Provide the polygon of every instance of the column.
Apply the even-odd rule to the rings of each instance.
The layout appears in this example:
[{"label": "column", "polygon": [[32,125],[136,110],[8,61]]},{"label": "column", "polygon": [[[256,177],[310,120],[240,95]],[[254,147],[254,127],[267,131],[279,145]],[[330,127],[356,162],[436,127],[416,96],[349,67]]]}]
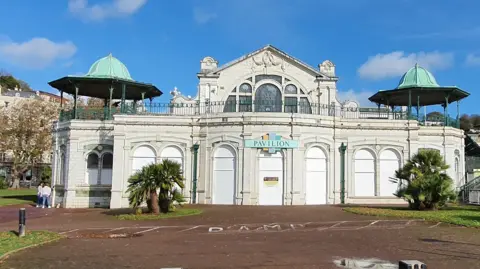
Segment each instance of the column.
[{"label": "column", "polygon": [[[293,163],[292,168],[293,169],[292,176],[292,187],[291,191],[292,199],[292,205],[305,205],[305,175],[304,171],[305,167],[305,147],[300,147],[300,148],[292,150],[292,158],[291,162]],[[299,139],[297,137],[293,139]]]},{"label": "column", "polygon": [[69,165],[66,165],[66,170],[67,179],[65,180],[64,191],[63,208],[73,208],[77,207],[75,202],[76,198],[76,185],[82,181],[78,181],[78,177],[85,177],[85,161],[82,154],[80,154],[80,158],[77,153],[77,140],[72,140],[72,139],[67,142],[66,147],[66,163]]},{"label": "column", "polygon": [[205,204],[206,202],[206,168],[207,162],[206,160],[208,157],[207,153],[205,135],[202,135],[199,140],[198,167],[197,192],[198,195],[197,200],[199,204]]},{"label": "column", "polygon": [[131,167],[131,165],[126,165],[127,162],[131,162],[128,156],[129,156],[130,146],[125,144],[125,134],[114,134],[114,143],[112,175],[112,183],[110,207],[110,209],[118,208],[122,208],[124,194],[126,187],[127,176],[131,173],[125,173],[125,167]]},{"label": "column", "polygon": [[237,148],[237,153],[235,166],[236,180],[235,184],[236,186],[236,204],[239,205],[243,205],[244,203],[244,186],[244,171],[243,167],[244,163],[244,149],[243,145]]}]

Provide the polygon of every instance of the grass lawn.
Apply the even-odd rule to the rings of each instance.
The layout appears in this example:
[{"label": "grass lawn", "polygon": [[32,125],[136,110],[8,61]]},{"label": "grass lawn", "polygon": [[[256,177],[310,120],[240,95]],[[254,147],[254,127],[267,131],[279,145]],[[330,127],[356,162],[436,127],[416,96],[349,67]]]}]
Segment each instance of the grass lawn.
[{"label": "grass lawn", "polygon": [[28,204],[35,203],[37,198],[37,190],[35,189],[4,189],[0,190],[0,206],[10,205],[21,204]]},{"label": "grass lawn", "polygon": [[36,245],[58,240],[64,237],[56,233],[44,231],[34,231],[28,232],[27,230],[25,237],[20,238],[13,232],[0,232],[0,258],[7,254],[24,248],[36,246]]},{"label": "grass lawn", "polygon": [[357,214],[375,216],[393,217],[415,219],[423,219],[429,221],[443,222],[453,224],[470,227],[480,227],[480,207],[474,206],[456,206],[452,205],[437,211],[420,211],[410,210],[407,208],[400,208],[360,207],[347,207],[343,209],[344,211]]},{"label": "grass lawn", "polygon": [[117,215],[116,218],[120,220],[156,220],[170,218],[181,217],[201,214],[203,211],[199,209],[185,208],[179,208],[174,212],[170,212],[166,214],[161,213],[157,215],[153,214],[125,214]]}]

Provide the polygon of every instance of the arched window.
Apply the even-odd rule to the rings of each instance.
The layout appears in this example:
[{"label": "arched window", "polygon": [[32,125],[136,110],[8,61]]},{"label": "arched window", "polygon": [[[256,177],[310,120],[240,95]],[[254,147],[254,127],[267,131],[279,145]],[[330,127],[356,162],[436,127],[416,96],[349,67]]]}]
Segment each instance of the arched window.
[{"label": "arched window", "polygon": [[91,185],[96,185],[98,182],[98,175],[99,169],[98,171],[99,165],[99,158],[97,154],[98,153],[92,152],[88,155],[87,160],[87,161],[86,182]]},{"label": "arched window", "polygon": [[112,183],[112,176],[113,158],[113,154],[108,152],[102,155],[102,159],[101,176],[100,181],[102,185],[111,185]]},{"label": "arched window", "polygon": [[[251,112],[255,109],[255,112],[282,112],[291,113],[312,114],[312,108],[307,95],[304,90],[285,77],[274,75],[256,75],[254,81],[250,78],[240,84],[231,91],[225,102],[223,112]],[[273,80],[284,86],[281,90],[276,84],[269,83],[268,80]],[[254,90],[253,85],[258,85],[261,80],[266,82]]]},{"label": "arched window", "polygon": [[282,112],[282,93],[278,87],[269,83],[267,83],[262,85],[256,90],[255,95],[255,112]]}]

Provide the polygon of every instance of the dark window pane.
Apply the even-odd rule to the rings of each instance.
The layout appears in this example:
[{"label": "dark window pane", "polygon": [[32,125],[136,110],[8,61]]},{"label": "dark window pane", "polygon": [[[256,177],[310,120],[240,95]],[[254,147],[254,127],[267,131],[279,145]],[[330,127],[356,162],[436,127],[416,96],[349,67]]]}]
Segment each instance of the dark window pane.
[{"label": "dark window pane", "polygon": [[285,94],[297,94],[297,87],[294,85],[290,84],[286,86],[285,89]]},{"label": "dark window pane", "polygon": [[288,113],[296,113],[297,111],[297,98],[295,97],[285,97],[285,112]]},{"label": "dark window pane", "polygon": [[239,111],[242,112],[252,112],[252,96],[239,96]]},{"label": "dark window pane", "polygon": [[243,93],[252,93],[252,87],[251,85],[247,83],[243,83],[240,87],[240,92]]},{"label": "dark window pane", "polygon": [[263,84],[256,90],[255,97],[255,112],[282,112],[282,97],[281,92],[279,88],[272,84]]},{"label": "dark window pane", "polygon": [[299,107],[299,113],[306,114],[312,114],[312,111],[311,106],[308,100],[309,99],[305,97],[301,97],[303,98],[300,98]]},{"label": "dark window pane", "polygon": [[234,95],[228,97],[224,107],[224,112],[236,112],[236,96]]},{"label": "dark window pane", "polygon": [[111,153],[107,153],[103,155],[102,162],[103,160],[102,167],[104,169],[112,169],[113,163],[113,155]]},{"label": "dark window pane", "polygon": [[98,155],[95,153],[91,153],[88,155],[87,162],[87,168],[90,169],[97,169],[98,167],[99,160],[98,159]]}]

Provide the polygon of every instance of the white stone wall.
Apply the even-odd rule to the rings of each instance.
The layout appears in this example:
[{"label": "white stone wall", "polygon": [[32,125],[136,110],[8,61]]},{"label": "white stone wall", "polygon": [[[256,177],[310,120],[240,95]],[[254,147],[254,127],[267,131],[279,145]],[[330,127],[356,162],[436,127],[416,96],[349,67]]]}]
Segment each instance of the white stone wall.
[{"label": "white stone wall", "polygon": [[[284,205],[305,205],[305,155],[308,149],[314,146],[319,147],[327,153],[327,203],[332,204],[340,204],[340,157],[339,148],[342,142],[347,145],[345,160],[346,203],[404,203],[396,198],[375,196],[369,197],[355,197],[354,192],[354,155],[357,150],[368,149],[376,156],[375,166],[376,172],[375,176],[377,193],[379,188],[379,153],[385,149],[392,149],[401,155],[401,165],[420,148],[435,148],[444,153],[447,163],[453,164],[457,149],[463,157],[463,131],[449,127],[419,127],[415,121],[409,121],[367,120],[350,120],[312,115],[294,115],[283,113],[227,113],[218,115],[192,117],[182,116],[169,117],[157,116],[130,116],[116,115],[114,121],[107,124],[96,121],[73,121],[58,127],[69,130],[60,132],[68,154],[68,179],[64,186],[64,197],[55,198],[65,207],[80,207],[109,206],[113,208],[128,207],[127,180],[132,173],[132,158],[134,150],[141,145],[150,145],[155,151],[159,162],[161,151],[168,146],[177,146],[184,153],[184,168],[186,180],[184,195],[190,200],[192,187],[193,158],[192,145],[199,143],[197,198],[199,203],[212,203],[213,153],[219,145],[229,145],[235,150],[237,163],[236,178],[236,204],[256,205],[258,201],[258,156],[260,149],[244,148],[244,139],[259,139],[267,133],[274,132],[284,139],[294,139],[300,141],[299,149],[284,150],[285,157],[284,162]],[[86,157],[91,147],[99,144],[113,144],[114,152],[113,181],[112,186],[88,185],[85,181]],[[84,196],[87,191],[101,193],[95,197]],[[464,159],[460,158],[460,172],[463,173]],[[111,196],[105,196],[101,191],[111,190]],[[455,179],[455,174],[452,168],[447,171]]]}]

